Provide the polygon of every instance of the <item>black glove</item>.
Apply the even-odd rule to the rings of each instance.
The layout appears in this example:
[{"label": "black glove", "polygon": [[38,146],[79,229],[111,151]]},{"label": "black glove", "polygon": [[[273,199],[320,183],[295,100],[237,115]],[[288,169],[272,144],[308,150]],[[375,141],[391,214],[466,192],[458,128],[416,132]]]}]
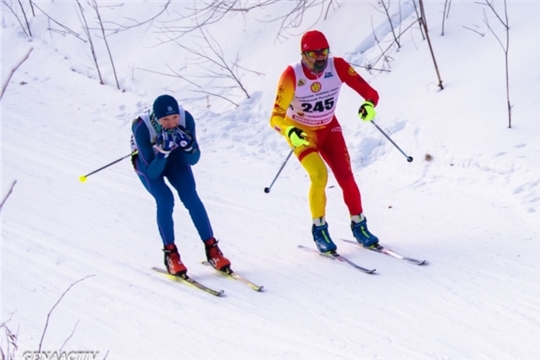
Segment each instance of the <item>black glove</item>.
[{"label": "black glove", "polygon": [[189,153],[194,151],[194,143],[192,135],[184,128],[182,126],[178,126],[175,130],[173,134],[174,143],[184,151]]}]

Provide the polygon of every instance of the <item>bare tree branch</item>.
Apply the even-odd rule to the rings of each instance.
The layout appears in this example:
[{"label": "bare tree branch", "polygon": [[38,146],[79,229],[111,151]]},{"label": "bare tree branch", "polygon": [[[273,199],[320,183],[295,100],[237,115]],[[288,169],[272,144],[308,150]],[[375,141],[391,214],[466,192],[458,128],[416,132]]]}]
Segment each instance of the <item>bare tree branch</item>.
[{"label": "bare tree branch", "polygon": [[32,37],[32,34],[29,22],[28,23],[28,19],[22,3],[21,0],[18,0],[18,2],[19,4],[24,17],[29,36]]},{"label": "bare tree branch", "polygon": [[398,37],[396,37],[394,26],[392,21],[392,17],[391,17],[389,12],[390,0],[387,7],[386,2],[385,4],[384,0],[381,0],[380,2],[382,5],[387,18],[390,25],[392,34],[394,38],[394,40],[397,45],[398,49],[401,48],[400,43]]},{"label": "bare tree branch", "polygon": [[[281,20],[281,24],[276,37],[276,41],[282,38],[286,39],[288,37],[284,34],[290,29],[298,28],[303,24],[304,20],[307,10],[313,8],[320,7],[320,12],[318,17],[314,18],[313,25],[317,23],[321,18],[324,11],[324,6],[325,0],[296,0],[296,6],[286,14],[266,22],[272,22],[276,21]],[[325,16],[325,18],[328,14],[328,7]]]},{"label": "bare tree branch", "polygon": [[26,36],[31,36],[27,31],[25,27],[21,21],[19,17],[15,11],[6,0],[2,0],[2,2],[12,13],[15,17],[19,23],[23,31]]},{"label": "bare tree branch", "polygon": [[29,0],[30,7],[32,11],[32,15],[35,17],[36,16],[34,8],[33,1],[31,0]]},{"label": "bare tree branch", "polygon": [[95,10],[97,17],[102,33],[104,42],[108,53],[112,68],[118,90],[120,90],[120,87],[117,75],[116,70],[113,59],[104,29],[102,20],[101,18],[96,0],[89,0],[89,3],[91,7]]},{"label": "bare tree branch", "polygon": [[6,337],[5,342],[6,349],[5,353],[3,347],[4,343],[4,339],[0,344],[0,354],[2,360],[15,360],[16,358],[15,354],[18,349],[17,340],[18,336],[12,332],[8,326],[6,325],[9,320],[0,324],[0,328],[4,333]]},{"label": "bare tree branch", "polygon": [[222,20],[225,16],[238,13],[245,14],[258,8],[267,7],[273,5],[278,5],[280,9],[285,5],[294,4],[293,8],[285,14],[277,16],[271,20],[260,21],[265,23],[269,22],[282,21],[276,37],[278,40],[282,38],[287,38],[286,32],[292,28],[297,28],[303,23],[306,11],[310,9],[318,8],[320,15],[314,20],[313,24],[317,23],[322,17],[326,18],[330,10],[330,7],[339,6],[338,2],[334,0],[297,0],[285,2],[281,0],[247,0],[243,1],[239,0],[215,0],[207,1],[201,0],[195,3],[201,8],[192,8],[190,14],[179,14],[181,18],[173,22],[176,23],[183,20],[194,21],[195,25],[191,24],[178,26],[167,26],[163,33],[167,33],[170,37],[170,41],[179,39],[179,38],[200,28],[215,24]]},{"label": "bare tree branch", "polygon": [[0,205],[0,213],[1,211],[3,206],[6,201],[11,194],[15,185],[17,182],[17,180],[14,180],[8,192],[2,201]]},{"label": "bare tree branch", "polygon": [[[219,43],[206,31],[201,26],[199,29],[202,39],[206,45],[205,48],[196,49],[183,44],[176,38],[172,38],[171,40],[186,51],[196,56],[196,59],[193,65],[197,66],[204,69],[204,73],[200,77],[214,79],[222,79],[229,80],[235,85],[227,87],[220,87],[230,93],[231,90],[238,89],[243,93],[246,98],[250,98],[250,95],[243,83],[241,79],[242,75],[237,71],[240,69],[246,70],[239,67],[238,53],[236,60],[231,62],[226,59],[224,52]],[[228,95],[221,94],[219,98],[226,98]],[[215,95],[213,92],[206,92],[204,93]],[[195,75],[190,75],[191,78],[198,77]],[[228,99],[228,101],[236,105],[236,103]],[[256,74],[258,72],[251,71]]]},{"label": "bare tree branch", "polygon": [[136,25],[127,26],[117,23],[109,21],[103,23],[106,24],[111,24],[120,27],[112,31],[114,34],[119,33],[123,31],[129,30],[146,24],[151,23],[155,20],[161,15],[165,12],[166,12],[172,0],[168,0],[166,4],[164,6],[163,4],[163,9],[161,10],[155,15],[148,19],[141,22],[131,18],[125,18],[127,19],[134,22],[135,24]]},{"label": "bare tree branch", "polygon": [[72,330],[71,334],[67,337],[62,345],[59,350],[59,352],[63,352],[62,351],[64,347],[71,338],[73,337],[78,325],[80,322],[80,320],[76,322]]},{"label": "bare tree branch", "polygon": [[44,338],[47,330],[50,318],[52,313],[61,301],[66,294],[70,291],[72,287],[90,277],[96,276],[94,275],[89,275],[77,281],[76,281],[69,286],[61,295],[59,299],[57,301],[53,306],[47,315],[46,321],[42,335],[39,344],[38,348],[38,352],[41,352],[42,347]]},{"label": "bare tree branch", "polygon": [[135,69],[152,73],[165,76],[173,77],[177,77],[182,79],[186,81],[195,86],[200,88],[201,86],[190,80],[173,70],[170,66],[166,64],[166,65],[173,73],[174,74],[169,74],[147,69],[141,68],[135,68]]},{"label": "bare tree branch", "polygon": [[450,10],[452,0],[445,0],[443,11],[442,26],[442,28],[441,35],[444,36],[445,20],[446,19],[448,18]]},{"label": "bare tree branch", "polygon": [[420,33],[421,31],[422,39],[425,40],[426,38],[423,29],[422,23],[420,19],[421,19],[421,15],[420,12],[419,7],[416,2],[418,0],[413,0],[412,2],[415,9],[416,14],[418,23],[420,25],[419,27]]},{"label": "bare tree branch", "polygon": [[[330,0],[325,13],[324,20],[326,20],[328,16],[330,9],[330,7],[334,8],[334,0]],[[336,3],[339,8],[339,5],[336,0]]]},{"label": "bare tree branch", "polygon": [[442,90],[444,89],[443,84],[435,57],[432,45],[429,36],[428,26],[427,23],[424,7],[423,0],[419,0],[420,14],[421,14],[420,23],[423,27],[430,51],[434,64],[438,79],[439,80],[438,87]]},{"label": "bare tree branch", "polygon": [[[36,4],[34,3],[33,2],[33,6],[42,12],[48,19],[62,28],[68,33],[74,36],[80,40],[84,42],[88,42],[87,41],[79,36],[79,34],[71,29],[60,23],[50,16]],[[49,30],[58,31],[58,30],[53,29],[49,28]]]},{"label": "bare tree branch", "polygon": [[[213,93],[207,91],[199,90],[190,90],[193,92],[199,92],[214,96],[221,98],[229,102],[237,107],[239,106],[238,104],[227,98],[219,94]],[[208,105],[207,107],[209,107]]]},{"label": "bare tree branch", "polygon": [[474,32],[478,34],[483,37],[485,36],[485,34],[478,31],[474,29],[470,28],[466,26],[461,26],[464,28]]},{"label": "bare tree branch", "polygon": [[510,30],[508,16],[507,6],[507,2],[508,1],[504,0],[504,20],[501,18],[493,6],[493,1],[485,0],[486,5],[490,8],[505,29],[506,37],[504,45],[501,39],[500,39],[490,25],[485,10],[484,13],[484,21],[486,25],[491,32],[495,37],[499,43],[502,48],[504,53],[505,63],[505,70],[506,92],[507,103],[508,123],[508,128],[512,128],[512,123],[511,110],[512,106],[510,100],[509,77],[509,56]]},{"label": "bare tree branch", "polygon": [[[371,18],[372,33],[375,40],[379,49],[381,52],[381,54],[379,58],[375,63],[376,64],[381,58],[384,59],[383,64],[383,69],[385,64],[387,64],[390,68],[390,63],[389,58],[386,54],[386,53],[387,52],[382,50],[380,42],[374,30],[373,22],[373,18]],[[387,50],[390,49],[393,44],[393,42],[387,49]],[[395,35],[394,38],[395,40]]]},{"label": "bare tree branch", "polygon": [[228,14],[233,13],[246,13],[254,9],[275,3],[280,0],[266,0],[262,1],[258,0],[255,5],[251,5],[252,1],[247,1],[247,6],[242,4],[242,1],[238,0],[212,0],[209,4],[205,1],[199,1],[194,4],[203,5],[203,7],[198,9],[190,9],[192,13],[185,15],[180,15],[180,18],[172,22],[177,23],[182,20],[194,20],[196,25],[174,26],[167,26],[165,30],[171,41],[180,39],[179,38],[200,28],[217,23]]},{"label": "bare tree branch", "polygon": [[89,43],[92,56],[93,60],[95,64],[99,79],[100,83],[103,85],[104,83],[99,66],[97,58],[95,51],[95,48],[91,37],[91,33],[87,23],[86,18],[84,14],[84,10],[79,0],[76,0],[81,16],[81,21],[83,24],[83,28],[87,36]]},{"label": "bare tree branch", "polygon": [[28,52],[24,57],[11,71],[6,80],[2,86],[2,90],[0,94],[0,100],[2,99],[4,94],[11,79],[11,78],[15,72],[22,63],[27,60],[29,56],[33,49],[34,48],[30,48]]},{"label": "bare tree branch", "polygon": [[[378,71],[391,71],[383,68],[375,68],[374,66],[382,59],[389,64],[391,58],[386,54],[394,47],[395,41],[393,40],[387,48],[383,50],[381,49],[379,40],[372,29],[373,35],[378,44],[381,51],[381,54],[373,60],[371,60],[367,66],[362,66],[369,71],[373,70]],[[399,38],[408,30],[415,25],[419,21],[417,20],[409,25],[409,26],[399,33],[398,38]],[[373,23],[372,28],[373,30]]]},{"label": "bare tree branch", "polygon": [[503,26],[507,27],[508,23],[508,20],[506,8],[506,0],[504,0],[505,14],[506,21],[502,21],[504,20],[502,19],[494,8],[493,5],[493,0],[490,2],[489,0],[485,0],[485,4],[490,7],[494,14],[503,25]]}]

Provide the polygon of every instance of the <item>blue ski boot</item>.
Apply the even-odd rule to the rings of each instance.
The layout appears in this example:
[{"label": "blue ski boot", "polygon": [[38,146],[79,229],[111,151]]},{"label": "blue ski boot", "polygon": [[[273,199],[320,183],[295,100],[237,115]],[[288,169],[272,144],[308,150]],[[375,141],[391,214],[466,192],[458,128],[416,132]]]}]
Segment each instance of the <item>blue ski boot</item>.
[{"label": "blue ski boot", "polygon": [[331,253],[336,251],[337,247],[332,240],[328,232],[328,224],[326,223],[323,225],[317,226],[313,223],[312,230],[313,238],[316,245],[318,249],[321,253]]},{"label": "blue ski boot", "polygon": [[365,247],[370,247],[378,243],[378,238],[371,233],[367,228],[366,219],[362,214],[361,217],[362,221],[358,222],[351,221],[351,228],[354,236],[358,243],[359,243]]}]

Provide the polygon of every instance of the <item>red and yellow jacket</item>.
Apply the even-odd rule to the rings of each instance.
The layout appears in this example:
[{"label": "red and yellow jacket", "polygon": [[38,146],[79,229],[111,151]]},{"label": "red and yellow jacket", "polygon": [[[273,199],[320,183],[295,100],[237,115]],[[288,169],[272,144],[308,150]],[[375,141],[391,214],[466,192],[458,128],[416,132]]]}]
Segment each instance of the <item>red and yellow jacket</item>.
[{"label": "red and yellow jacket", "polygon": [[[317,106],[317,99],[324,99],[325,101],[321,103],[323,111],[333,117],[333,111],[335,111],[335,104],[339,95],[339,90],[332,95],[327,94],[325,99],[321,89],[321,85],[324,91],[324,84],[332,81],[333,86],[335,86],[335,79],[331,79],[336,73],[340,82],[346,84],[366,100],[371,100],[376,107],[379,99],[379,95],[354,69],[349,63],[342,58],[338,57],[328,57],[328,68],[319,74],[315,75],[303,64],[298,63],[287,67],[281,76],[278,85],[277,93],[270,121],[270,125],[277,131],[284,135],[285,129],[290,125],[296,126],[302,128],[308,127],[314,130],[324,128],[328,121],[322,119],[319,123],[315,120],[310,120],[301,119],[304,109],[292,109],[294,103],[296,107],[303,104],[299,103],[299,98],[297,94],[297,87],[301,87],[303,96],[311,90],[314,93],[310,99],[306,98],[310,103],[305,103],[307,111]],[[301,78],[297,79],[300,67],[301,73],[306,78]],[[316,93],[320,91],[321,96],[317,97]],[[304,87],[307,83],[310,87]],[[309,120],[313,122],[313,124],[309,124]],[[329,99],[328,96],[335,96]]]}]

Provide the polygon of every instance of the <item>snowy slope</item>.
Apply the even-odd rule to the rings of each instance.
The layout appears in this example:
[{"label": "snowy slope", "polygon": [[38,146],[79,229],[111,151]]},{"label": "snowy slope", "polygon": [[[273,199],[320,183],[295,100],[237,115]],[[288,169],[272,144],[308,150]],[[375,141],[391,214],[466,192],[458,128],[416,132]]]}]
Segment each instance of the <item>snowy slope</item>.
[{"label": "snowy slope", "polygon": [[[400,51],[392,52],[391,72],[360,72],[381,93],[377,122],[414,161],[410,163],[374,126],[360,122],[355,114],[362,99],[344,87],[336,114],[343,126],[371,230],[387,245],[402,253],[429,260],[429,266],[419,267],[343,243],[340,238],[351,238],[348,215],[335,179],[329,179],[327,219],[339,252],[363,266],[376,268],[379,275],[366,275],[338,263],[296,249],[296,245],[312,246],[307,198],[308,177],[295,159],[290,160],[269,194],[264,193],[289,151],[284,141],[267,126],[278,77],[287,64],[297,60],[300,35],[311,25],[326,32],[334,54],[356,61],[368,61],[381,53],[371,36],[373,27],[381,37],[388,25],[375,3],[345,2],[331,8],[325,21],[319,9],[308,12],[301,26],[275,42],[279,22],[266,22],[275,10],[268,8],[222,20],[230,34],[209,27],[227,55],[240,55],[243,66],[260,74],[244,73],[251,99],[234,98],[241,106],[196,92],[188,82],[154,73],[193,64],[193,57],[174,44],[164,42],[185,3],[173,4],[160,19],[109,37],[123,91],[117,91],[106,55],[100,55],[107,85],[99,85],[86,43],[46,31],[47,19],[41,14],[32,19],[36,34],[30,42],[11,13],[3,5],[2,40],[2,79],[31,47],[34,51],[14,74],[2,100],[2,192],[5,196],[14,179],[18,182],[2,209],[2,322],[18,335],[18,356],[38,349],[48,313],[69,286],[79,280],[62,299],[51,316],[41,349],[49,351],[92,350],[109,359],[273,358],[538,358],[540,329],[540,244],[540,128],[538,124],[540,83],[539,50],[530,42],[540,36],[536,21],[540,3],[508,2],[511,31],[510,70],[513,128],[507,129],[503,52],[483,20],[483,6],[472,2],[454,3],[445,25],[445,36],[440,36],[443,1],[426,4],[433,45],[445,87],[439,92],[431,56],[417,28],[405,33]],[[225,289],[226,297],[216,298],[153,274],[149,268],[162,265],[161,245],[156,229],[153,199],[141,186],[127,159],[80,182],[77,178],[129,153],[130,122],[161,93],[173,93],[196,118],[203,158],[194,168],[198,188],[223,251],[238,272],[266,287],[262,294],[226,279],[198,264],[205,254],[187,212],[178,200],[175,212],[177,243],[191,275],[212,288]],[[110,24],[132,24],[157,12],[158,5],[151,2],[101,7]],[[74,29],[81,28],[72,3],[43,3],[39,6]],[[203,90],[229,85],[226,81],[199,79]],[[188,33],[181,43],[201,42],[200,37]],[[488,9],[490,25],[504,36]],[[197,67],[187,67],[188,74],[197,74]],[[423,160],[426,152],[434,156],[431,162]],[[484,37],[463,27],[476,28]]]}]

